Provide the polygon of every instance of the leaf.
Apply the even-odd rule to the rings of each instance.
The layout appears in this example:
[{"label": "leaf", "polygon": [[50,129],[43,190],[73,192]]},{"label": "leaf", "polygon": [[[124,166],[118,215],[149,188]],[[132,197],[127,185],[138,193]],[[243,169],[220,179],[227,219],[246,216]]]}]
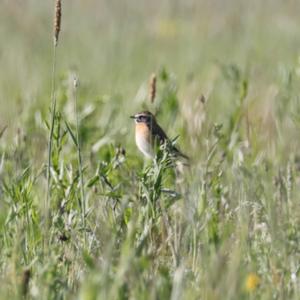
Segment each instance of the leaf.
[{"label": "leaf", "polygon": [[96,182],[100,179],[98,175],[97,175],[93,177],[88,181],[87,186],[87,187],[91,187],[95,185]]},{"label": "leaf", "polygon": [[92,258],[88,252],[89,251],[83,251],[83,259],[85,263],[89,269],[94,269],[95,267],[95,262],[93,258]]},{"label": "leaf", "polygon": [[3,127],[3,128],[0,132],[0,139],[2,137],[8,126],[7,125]]},{"label": "leaf", "polygon": [[67,122],[68,121],[64,121],[67,129],[76,147],[78,147],[78,143],[76,138],[72,130]]},{"label": "leaf", "polygon": [[124,221],[127,226],[131,218],[132,214],[132,209],[131,207],[127,207],[124,212]]}]

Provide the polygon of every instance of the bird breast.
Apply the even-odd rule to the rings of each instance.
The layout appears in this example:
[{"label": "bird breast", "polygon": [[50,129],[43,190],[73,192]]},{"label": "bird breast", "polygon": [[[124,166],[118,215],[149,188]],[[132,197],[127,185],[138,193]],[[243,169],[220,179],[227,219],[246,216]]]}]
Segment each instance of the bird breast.
[{"label": "bird breast", "polygon": [[136,143],[139,149],[145,156],[149,158],[153,158],[154,156],[153,142],[153,138],[151,132],[148,127],[147,124],[143,123],[137,123],[136,126],[136,130],[135,135]]}]

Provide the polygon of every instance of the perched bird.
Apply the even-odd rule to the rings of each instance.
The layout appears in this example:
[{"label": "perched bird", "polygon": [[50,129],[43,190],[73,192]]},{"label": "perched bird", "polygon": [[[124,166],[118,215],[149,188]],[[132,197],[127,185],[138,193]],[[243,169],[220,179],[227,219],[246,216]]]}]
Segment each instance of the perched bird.
[{"label": "perched bird", "polygon": [[154,158],[155,156],[157,147],[164,144],[170,145],[170,153],[177,157],[182,157],[188,160],[188,157],[182,153],[173,145],[171,143],[169,139],[166,134],[157,122],[155,116],[151,112],[147,111],[143,111],[132,116],[130,118],[134,119],[136,124],[135,129],[135,138],[136,144],[140,151],[148,158]]}]

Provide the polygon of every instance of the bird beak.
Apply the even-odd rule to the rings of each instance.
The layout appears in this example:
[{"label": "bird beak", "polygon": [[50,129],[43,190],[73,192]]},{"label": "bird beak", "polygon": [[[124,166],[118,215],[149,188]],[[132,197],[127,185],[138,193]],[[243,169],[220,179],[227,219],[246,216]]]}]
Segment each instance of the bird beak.
[{"label": "bird beak", "polygon": [[130,116],[130,118],[135,119],[135,116]]}]

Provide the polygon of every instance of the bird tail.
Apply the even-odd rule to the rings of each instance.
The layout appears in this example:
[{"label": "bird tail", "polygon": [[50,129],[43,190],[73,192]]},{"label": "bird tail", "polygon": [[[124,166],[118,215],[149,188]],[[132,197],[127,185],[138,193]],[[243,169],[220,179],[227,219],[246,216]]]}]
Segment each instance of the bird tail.
[{"label": "bird tail", "polygon": [[183,158],[188,161],[190,160],[190,158],[179,150],[175,145],[177,140],[179,136],[176,137],[171,141],[172,149],[175,155],[179,157]]},{"label": "bird tail", "polygon": [[174,146],[173,151],[174,149],[174,152],[176,155],[185,159],[188,161],[191,159],[186,155],[182,153],[179,149]]}]

